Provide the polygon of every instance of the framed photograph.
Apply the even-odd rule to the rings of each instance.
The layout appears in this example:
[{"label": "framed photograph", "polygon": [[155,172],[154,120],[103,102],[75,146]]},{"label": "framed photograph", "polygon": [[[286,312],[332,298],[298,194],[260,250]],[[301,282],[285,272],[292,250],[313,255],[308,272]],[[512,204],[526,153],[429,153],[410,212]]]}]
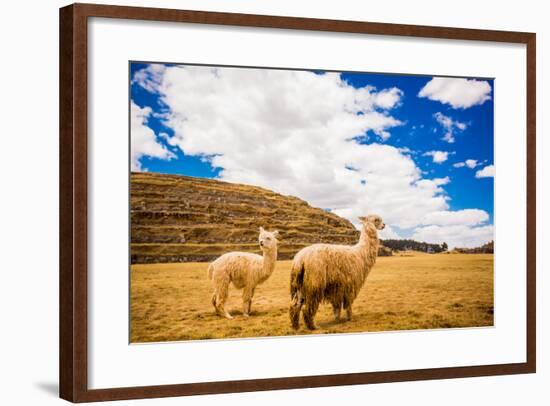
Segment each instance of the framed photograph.
[{"label": "framed photograph", "polygon": [[75,4],[60,9],[60,397],[75,402],[82,402],[527,373],[536,371],[535,278],[535,33],[528,33],[99,5]]}]

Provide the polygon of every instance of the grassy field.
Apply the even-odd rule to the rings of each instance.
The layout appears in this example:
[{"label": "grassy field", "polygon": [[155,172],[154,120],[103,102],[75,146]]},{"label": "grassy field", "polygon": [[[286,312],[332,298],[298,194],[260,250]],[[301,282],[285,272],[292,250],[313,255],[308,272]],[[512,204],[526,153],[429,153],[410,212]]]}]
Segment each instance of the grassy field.
[{"label": "grassy field", "polygon": [[[438,254],[404,253],[390,257],[380,257],[354,304],[354,319],[349,322],[334,323],[330,305],[322,304],[316,318],[318,328],[314,334],[484,326],[493,326],[493,254]],[[279,261],[272,277],[256,289],[250,319],[241,315],[241,291],[231,288],[226,308],[236,317],[231,321],[216,316],[210,302],[212,286],[206,276],[207,263],[188,263],[131,265],[131,342],[153,342],[237,337],[261,337],[312,333],[302,326],[297,332],[290,328],[288,312],[290,261]]]}]

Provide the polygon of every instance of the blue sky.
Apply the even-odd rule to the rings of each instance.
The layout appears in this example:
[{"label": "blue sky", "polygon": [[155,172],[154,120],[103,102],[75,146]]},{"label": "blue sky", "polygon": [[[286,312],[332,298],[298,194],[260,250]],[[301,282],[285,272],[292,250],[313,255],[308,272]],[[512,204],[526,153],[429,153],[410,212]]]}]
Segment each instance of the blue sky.
[{"label": "blue sky", "polygon": [[428,76],[358,73],[341,73],[130,63],[130,73],[132,170],[167,173],[221,179],[235,182],[257,184],[285,194],[297,195],[315,206],[330,210],[353,221],[360,212],[376,210],[388,220],[389,230],[383,237],[405,238],[411,237],[439,242],[446,241],[452,246],[475,246],[492,239],[493,212],[494,140],[493,133],[494,81],[486,78],[436,78]]}]

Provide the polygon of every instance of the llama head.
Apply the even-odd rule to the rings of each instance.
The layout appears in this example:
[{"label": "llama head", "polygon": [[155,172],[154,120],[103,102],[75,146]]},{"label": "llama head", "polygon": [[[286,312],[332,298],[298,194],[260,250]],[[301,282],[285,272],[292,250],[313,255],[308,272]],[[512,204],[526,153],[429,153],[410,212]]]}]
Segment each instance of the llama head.
[{"label": "llama head", "polygon": [[259,244],[262,250],[270,250],[276,248],[278,242],[279,232],[277,231],[270,232],[266,230],[261,226],[259,229]]},{"label": "llama head", "polygon": [[359,217],[359,219],[363,225],[364,227],[373,226],[378,230],[381,230],[385,228],[385,224],[380,216],[375,214],[370,214],[370,215]]}]

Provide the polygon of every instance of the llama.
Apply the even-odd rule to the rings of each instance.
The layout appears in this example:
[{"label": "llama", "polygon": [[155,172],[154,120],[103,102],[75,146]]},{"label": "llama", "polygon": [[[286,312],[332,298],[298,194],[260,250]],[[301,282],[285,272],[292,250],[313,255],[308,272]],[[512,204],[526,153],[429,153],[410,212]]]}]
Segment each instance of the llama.
[{"label": "llama", "polygon": [[208,278],[212,280],[213,289],[214,291],[211,300],[217,314],[221,316],[230,319],[234,318],[224,308],[227,298],[230,284],[232,283],[238,289],[243,289],[243,316],[248,317],[250,313],[252,300],[256,286],[264,282],[270,277],[274,270],[277,258],[278,231],[269,232],[260,227],[259,230],[259,244],[263,253],[263,257],[257,254],[241,252],[232,252],[224,254],[211,263],[208,268]]},{"label": "llama", "polygon": [[290,285],[291,303],[289,311],[292,327],[298,330],[300,321],[300,311],[304,305],[303,316],[307,329],[315,330],[314,318],[320,303],[324,301],[332,305],[336,321],[340,321],[340,314],[342,307],[346,310],[348,320],[352,319],[352,305],[359,292],[376,261],[379,243],[378,230],[382,230],[386,226],[379,215],[370,215],[366,217],[359,217],[362,227],[359,242],[353,246],[324,244],[316,244],[305,248],[298,252],[294,258],[291,271]]}]

